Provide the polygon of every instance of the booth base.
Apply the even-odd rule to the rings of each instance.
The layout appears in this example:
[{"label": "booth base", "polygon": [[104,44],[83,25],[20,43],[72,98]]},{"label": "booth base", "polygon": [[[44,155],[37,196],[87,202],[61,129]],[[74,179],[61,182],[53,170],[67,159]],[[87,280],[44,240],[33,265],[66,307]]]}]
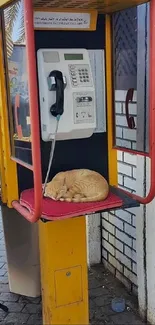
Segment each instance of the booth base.
[{"label": "booth base", "polygon": [[[42,203],[42,218],[49,221],[61,220],[70,218],[78,216],[92,214],[96,212],[102,212],[118,208],[128,208],[132,207],[139,206],[139,203],[131,198],[120,190],[116,188],[111,187],[110,192],[106,200],[100,202],[78,203],[72,203],[57,201],[47,198],[43,198]],[[22,192],[20,199],[20,204],[26,208],[32,213],[34,212],[34,189],[29,189]]]},{"label": "booth base", "polygon": [[72,218],[65,220],[45,223],[39,222],[40,254],[42,294],[43,308],[43,325],[48,324],[76,324],[80,325],[89,324],[88,290],[87,258],[86,235],[86,218],[81,216],[77,218]]},{"label": "booth base", "polygon": [[30,297],[36,297],[40,296],[41,291],[40,280],[40,266],[39,251],[38,228],[38,224],[32,224],[21,217],[21,215],[15,210],[2,205],[1,210],[3,225],[5,246],[6,250],[9,285],[9,288],[12,293],[14,293]]}]

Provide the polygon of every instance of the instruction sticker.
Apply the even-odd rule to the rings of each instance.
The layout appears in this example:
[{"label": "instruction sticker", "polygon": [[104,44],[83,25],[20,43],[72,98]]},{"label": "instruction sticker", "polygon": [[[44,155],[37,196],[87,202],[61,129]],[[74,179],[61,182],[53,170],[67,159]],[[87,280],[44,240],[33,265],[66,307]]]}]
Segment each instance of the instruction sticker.
[{"label": "instruction sticker", "polygon": [[38,10],[34,12],[34,28],[37,29],[50,29],[48,30],[55,29],[59,30],[57,29],[82,30],[86,30],[84,29],[91,30],[95,30],[96,28],[96,19],[93,18],[97,18],[97,13],[95,10],[94,13],[84,12],[64,12],[38,11]]}]

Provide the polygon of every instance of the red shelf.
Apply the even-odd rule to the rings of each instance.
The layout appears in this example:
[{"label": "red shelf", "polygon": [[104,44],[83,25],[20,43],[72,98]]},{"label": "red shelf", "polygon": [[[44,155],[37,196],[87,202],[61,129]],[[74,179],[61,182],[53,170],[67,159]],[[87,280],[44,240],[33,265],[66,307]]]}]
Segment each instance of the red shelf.
[{"label": "red shelf", "polygon": [[[47,220],[57,220],[70,218],[78,216],[90,214],[116,208],[121,207],[123,203],[123,200],[119,197],[111,192],[110,193],[107,199],[103,201],[99,202],[81,203],[70,203],[66,202],[54,201],[51,199],[47,198],[43,198],[42,201],[42,213],[41,217]],[[30,190],[26,190],[21,193],[20,201],[20,205],[26,208],[29,212],[33,214],[35,209],[34,206],[35,206],[34,199],[34,189],[28,189]]]}]

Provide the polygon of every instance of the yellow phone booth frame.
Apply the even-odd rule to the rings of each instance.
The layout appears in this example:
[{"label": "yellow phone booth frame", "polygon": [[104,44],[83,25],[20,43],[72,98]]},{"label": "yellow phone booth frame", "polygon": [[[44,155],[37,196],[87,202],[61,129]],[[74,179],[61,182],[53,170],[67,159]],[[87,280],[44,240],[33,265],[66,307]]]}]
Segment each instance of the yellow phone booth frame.
[{"label": "yellow phone booth frame", "polygon": [[[40,258],[43,308],[43,324],[89,324],[88,282],[87,259],[86,220],[85,215],[64,220],[44,223],[39,221]],[[20,212],[16,203],[11,203],[18,201],[19,197],[18,190],[17,163],[21,162],[11,156],[8,115],[7,114],[7,102],[5,72],[3,64],[4,60],[2,31],[1,27],[0,36],[0,69],[1,73],[0,78],[0,162],[1,184],[2,191],[1,196],[2,200],[9,208],[14,207]],[[85,3],[85,10],[94,10],[97,19],[97,9],[106,15],[106,77],[107,99],[107,118],[108,140],[108,158],[109,180],[110,185],[117,186],[117,151],[113,147],[113,125],[112,70],[112,45],[111,22],[110,13],[147,2],[144,0],[109,0],[97,1],[95,6],[94,1],[88,0]],[[24,0],[25,24],[33,27],[33,10],[39,1],[35,0]],[[63,10],[62,6],[59,7],[59,0],[42,1],[43,8],[45,2],[50,7],[57,7],[57,10]],[[80,1],[82,5],[83,0],[77,1],[73,1],[67,5],[71,8],[66,9],[66,11],[78,10],[78,5]],[[0,0],[0,5],[2,12],[7,6],[15,1]],[[36,126],[36,130],[32,130],[32,143],[35,137],[39,143],[39,126]],[[155,0],[152,0],[152,17],[155,17]],[[30,84],[31,92],[37,97],[36,89],[32,90],[34,85]],[[36,164],[42,163],[36,151],[33,156],[37,155]],[[42,193],[41,182],[38,194],[41,198]],[[30,111],[30,117],[34,119],[34,112]],[[95,20],[90,27],[95,29]],[[32,71],[34,68],[35,60],[31,64]],[[155,27],[151,34],[155,37]],[[34,184],[40,181],[36,177]],[[34,50],[34,45],[32,42],[32,53]],[[29,65],[28,73],[32,72]],[[25,164],[25,167],[31,168]]]}]

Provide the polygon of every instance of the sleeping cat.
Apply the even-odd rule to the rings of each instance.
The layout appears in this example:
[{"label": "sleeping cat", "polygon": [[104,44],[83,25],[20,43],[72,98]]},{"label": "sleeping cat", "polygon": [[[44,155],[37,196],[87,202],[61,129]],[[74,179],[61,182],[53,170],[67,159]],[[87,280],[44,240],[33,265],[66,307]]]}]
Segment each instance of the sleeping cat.
[{"label": "sleeping cat", "polygon": [[101,201],[107,198],[109,191],[109,187],[107,182],[104,177],[97,172],[85,169],[79,169],[58,173],[46,186],[44,196],[56,200],[71,202],[90,202]]}]

